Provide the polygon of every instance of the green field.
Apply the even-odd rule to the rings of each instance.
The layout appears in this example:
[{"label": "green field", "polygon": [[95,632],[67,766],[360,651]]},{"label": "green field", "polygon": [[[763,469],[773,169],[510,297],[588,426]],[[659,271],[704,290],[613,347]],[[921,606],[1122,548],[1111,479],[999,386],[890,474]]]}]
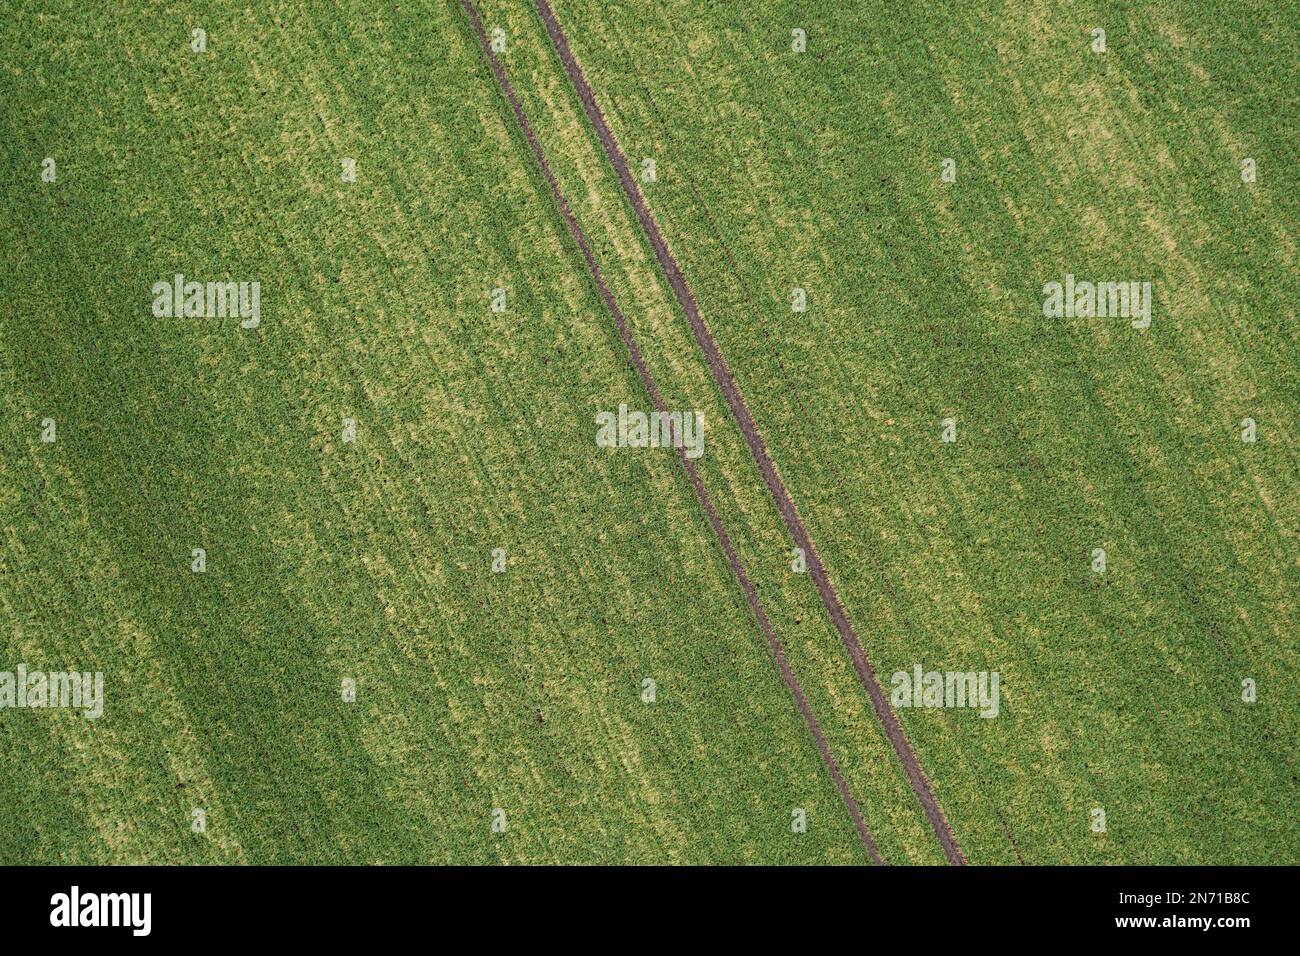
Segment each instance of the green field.
[{"label": "green field", "polygon": [[[0,141],[0,670],[103,672],[105,713],[0,706],[0,863],[866,863],[868,858],[691,487],[670,451],[598,448],[596,413],[650,401],[459,4],[285,3],[107,9],[21,4],[3,15]],[[899,708],[899,718],[970,863],[1300,863],[1300,613],[1297,293],[1300,8],[1247,3],[1062,4],[650,4],[555,0],[558,17],[629,160],[656,162],[644,191],[883,682],[911,668],[999,673],[1001,711]],[[703,412],[708,449],[697,465],[886,863],[943,863],[943,856],[808,576],[791,571],[791,540],[530,1],[482,0],[483,24],[506,31],[500,58],[669,407]],[[1152,283],[1151,319],[1044,316],[1044,284],[1065,278]],[[261,319],[155,316],[155,283],[258,281]]]}]

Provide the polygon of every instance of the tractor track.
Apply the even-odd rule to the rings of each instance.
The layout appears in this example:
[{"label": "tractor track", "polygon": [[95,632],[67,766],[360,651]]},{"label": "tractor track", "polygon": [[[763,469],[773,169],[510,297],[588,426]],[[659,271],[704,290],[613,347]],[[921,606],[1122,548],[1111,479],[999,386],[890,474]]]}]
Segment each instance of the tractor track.
[{"label": "tractor track", "polygon": [[[678,458],[721,546],[729,566],[736,578],[776,661],[783,681],[792,696],[831,777],[839,791],[857,832],[873,862],[879,864],[885,862],[863,819],[858,805],[843,776],[807,699],[787,660],[784,649],[759,599],[755,588],[742,566],[732,541],[692,461],[686,456],[684,447],[677,447]],[[570,234],[580,249],[601,297],[612,315],[639,376],[657,412],[667,410],[628,324],[604,278],[587,238],[562,192],[521,104],[494,51],[472,0],[460,0],[492,70],[541,169]]]}]

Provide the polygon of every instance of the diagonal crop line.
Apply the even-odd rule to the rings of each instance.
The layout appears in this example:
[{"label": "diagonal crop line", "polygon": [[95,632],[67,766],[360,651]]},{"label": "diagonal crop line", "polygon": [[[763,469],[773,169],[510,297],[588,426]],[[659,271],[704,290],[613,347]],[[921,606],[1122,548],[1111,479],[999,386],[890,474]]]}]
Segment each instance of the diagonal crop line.
[{"label": "diagonal crop line", "polygon": [[[827,769],[841,795],[855,827],[872,861],[880,865],[885,862],[867,828],[857,804],[831,752],[822,730],[788,662],[784,650],[759,599],[755,588],[742,566],[731,539],[684,446],[677,446],[678,457],[701,505],[766,639],[780,671],[782,679],[794,699]],[[614,319],[622,339],[656,410],[663,412],[667,409],[623,314],[606,282],[586,236],[562,192],[518,98],[490,44],[486,31],[471,0],[459,0],[477,35],[481,46],[539,165],[569,231],[582,253],[600,294]]]},{"label": "diagonal crop line", "polygon": [[960,865],[966,861],[910,743],[881,686],[790,495],[770,457],[764,441],[690,289],[627,165],[627,160],[610,129],[548,0],[534,0],[538,13],[626,195],[665,276],[685,314],[713,376],[743,434],[752,455],[797,547],[802,549],[822,603],[835,626],[879,720],[950,863]]}]

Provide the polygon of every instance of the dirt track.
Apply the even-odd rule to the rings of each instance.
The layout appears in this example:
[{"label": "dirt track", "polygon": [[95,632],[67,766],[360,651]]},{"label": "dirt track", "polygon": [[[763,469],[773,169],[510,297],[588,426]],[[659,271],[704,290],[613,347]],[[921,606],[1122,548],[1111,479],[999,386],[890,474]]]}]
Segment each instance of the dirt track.
[{"label": "dirt track", "polygon": [[[792,695],[828,771],[840,793],[856,829],[872,860],[879,865],[884,861],[862,818],[858,805],[841,773],[809,704],[786,658],[784,650],[758,598],[755,588],[742,567],[732,542],[691,460],[686,457],[684,448],[678,448],[678,457],[717,538],[768,643],[786,686]],[[481,46],[543,173],[570,233],[582,252],[601,296],[614,318],[620,334],[656,410],[667,411],[660,393],[651,376],[625,318],[606,283],[585,234],[578,223],[551,170],[544,153],[500,62],[493,51],[476,9],[470,0],[460,1],[478,37]]]},{"label": "dirt track", "polygon": [[809,569],[824,607],[838,631],[883,728],[903,766],[910,783],[950,863],[963,865],[966,861],[928,781],[828,577],[824,565],[767,450],[766,445],[708,327],[703,320],[696,301],[630,171],[625,156],[612,133],[548,0],[534,0],[539,14],[631,206],[678,301],[684,311],[713,376],[743,434],[754,459],[797,547],[804,551]]}]

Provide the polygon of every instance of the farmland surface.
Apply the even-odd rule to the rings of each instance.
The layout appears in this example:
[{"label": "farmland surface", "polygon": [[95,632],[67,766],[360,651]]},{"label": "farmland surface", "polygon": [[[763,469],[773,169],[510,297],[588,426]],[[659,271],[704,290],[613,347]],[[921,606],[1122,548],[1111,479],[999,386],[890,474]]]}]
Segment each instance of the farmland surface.
[{"label": "farmland surface", "polygon": [[[22,3],[2,15],[0,62],[0,669],[102,671],[106,706],[97,720],[68,709],[0,709],[0,863],[867,863],[868,857],[704,511],[672,450],[598,448],[595,415],[651,400],[461,4],[274,3],[106,10]],[[1294,863],[1300,860],[1297,438],[1300,356],[1295,334],[1300,17],[1276,7],[1164,2],[1101,14],[1085,4],[638,3],[556,0],[553,7],[877,672],[997,671],[1000,710],[898,708],[898,718],[967,859],[973,863]],[[701,412],[706,436],[698,473],[885,863],[941,863],[945,858],[735,421],[531,0],[476,3],[509,81],[668,408]],[[1043,315],[1043,284],[1066,277],[1153,283],[1152,321]],[[178,273],[198,281],[259,281],[261,320],[154,315],[152,287]]]}]

